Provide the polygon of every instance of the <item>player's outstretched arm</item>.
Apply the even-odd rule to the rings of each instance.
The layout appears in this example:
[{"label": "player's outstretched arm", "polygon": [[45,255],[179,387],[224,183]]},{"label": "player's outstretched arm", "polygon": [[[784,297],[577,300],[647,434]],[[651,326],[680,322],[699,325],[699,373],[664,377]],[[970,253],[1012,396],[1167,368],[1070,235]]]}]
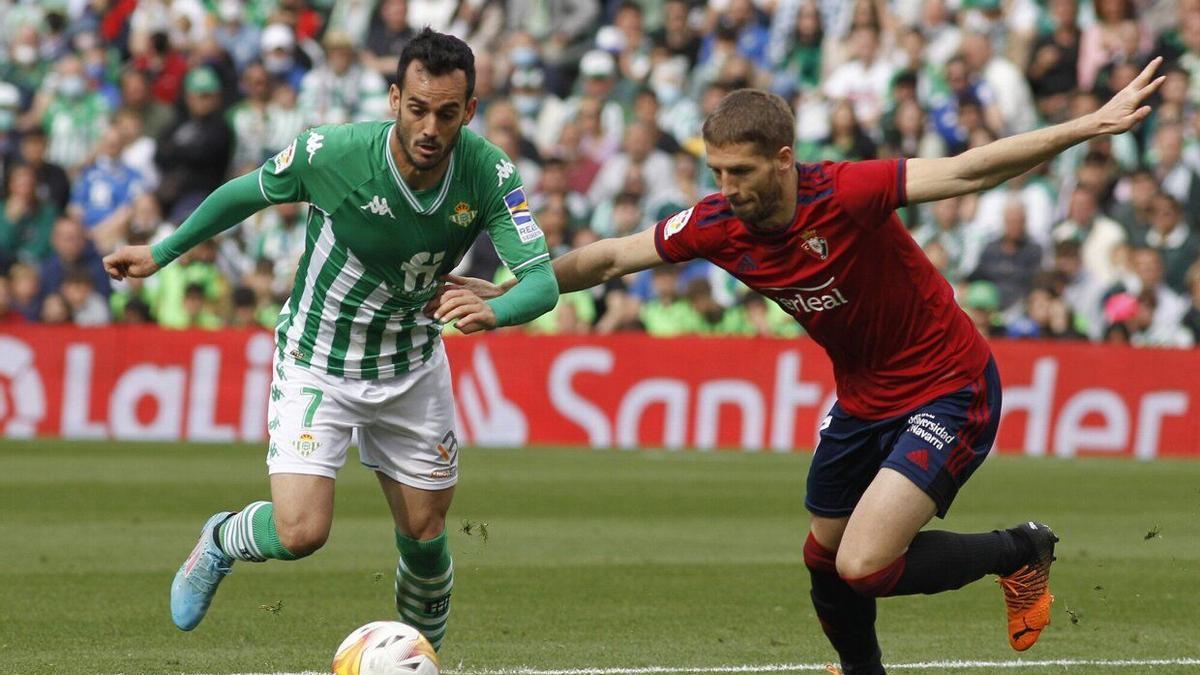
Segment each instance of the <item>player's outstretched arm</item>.
[{"label": "player's outstretched arm", "polygon": [[113,279],[122,280],[127,276],[136,277],[149,276],[198,244],[238,224],[254,213],[271,205],[263,194],[255,171],[232,180],[213,191],[187,219],[168,237],[154,246],[126,246],[103,258],[106,271]]},{"label": "player's outstretched arm", "polygon": [[1161,85],[1166,76],[1153,77],[1163,59],[1159,57],[1152,60],[1139,75],[1097,111],[1058,125],[1001,139],[950,158],[913,158],[905,163],[907,202],[911,204],[938,200],[988,189],[1029,170],[1072,146],[1100,135],[1119,134],[1129,130],[1148,116],[1152,108],[1144,103]]},{"label": "player's outstretched arm", "polygon": [[[553,261],[552,270],[558,293],[568,293],[600,284],[613,278],[652,267],[664,263],[654,244],[654,230],[650,229],[630,236],[601,240],[570,252]],[[456,325],[464,334],[495,327],[495,318],[485,301],[491,301],[504,295],[520,281],[515,278],[499,285],[476,278],[448,275],[443,278],[444,284],[425,307],[425,312],[443,323],[457,321]]]},{"label": "player's outstretched arm", "polygon": [[663,263],[655,244],[655,229],[651,228],[629,236],[599,240],[568,253],[553,261],[553,270],[558,283],[560,293],[567,293],[591,287],[621,276],[653,267]]}]

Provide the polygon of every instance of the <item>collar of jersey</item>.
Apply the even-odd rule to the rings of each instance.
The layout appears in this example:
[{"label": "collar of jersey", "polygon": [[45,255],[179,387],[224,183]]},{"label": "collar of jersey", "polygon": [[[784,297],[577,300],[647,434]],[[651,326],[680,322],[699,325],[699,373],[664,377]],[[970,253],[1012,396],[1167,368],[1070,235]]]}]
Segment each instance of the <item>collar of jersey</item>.
[{"label": "collar of jersey", "polygon": [[401,194],[415,212],[420,215],[430,215],[439,209],[447,196],[455,166],[455,157],[457,148],[451,150],[449,165],[441,181],[441,186],[431,205],[427,207],[422,206],[417,196],[405,182],[398,169],[390,150],[390,135],[394,126],[394,122],[386,127],[383,149],[386,160]]}]

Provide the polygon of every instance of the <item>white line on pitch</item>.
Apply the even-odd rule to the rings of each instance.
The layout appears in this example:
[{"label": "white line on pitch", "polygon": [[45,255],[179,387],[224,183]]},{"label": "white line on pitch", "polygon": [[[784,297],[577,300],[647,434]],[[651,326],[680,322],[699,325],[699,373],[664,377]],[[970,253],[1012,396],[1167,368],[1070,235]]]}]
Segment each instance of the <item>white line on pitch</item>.
[{"label": "white line on pitch", "polygon": [[[737,665],[706,667],[667,667],[659,666],[632,668],[595,668],[545,669],[522,667],[503,669],[480,669],[446,670],[444,675],[651,675],[675,673],[700,674],[745,673],[791,673],[818,672],[824,669],[824,663],[798,664]],[[951,660],[884,664],[890,670],[948,670],[968,668],[1019,669],[1049,667],[1098,667],[1111,668],[1173,666],[1200,666],[1200,658],[1185,657],[1165,659],[1071,659],[1042,660],[982,661]],[[314,670],[302,673],[248,674],[241,675],[323,675]]]}]

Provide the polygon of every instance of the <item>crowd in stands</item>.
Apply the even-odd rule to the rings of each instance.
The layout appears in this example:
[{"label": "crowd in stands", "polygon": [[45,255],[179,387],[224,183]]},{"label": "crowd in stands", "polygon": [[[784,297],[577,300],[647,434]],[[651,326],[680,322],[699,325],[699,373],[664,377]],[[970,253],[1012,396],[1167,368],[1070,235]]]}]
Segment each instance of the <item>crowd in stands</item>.
[{"label": "crowd in stands", "polygon": [[[704,165],[700,121],[728,91],[742,87],[768,88],[792,103],[797,114],[796,149],[800,161],[950,156],[1002,137],[1087,114],[1131,80],[1153,56],[1163,55],[1165,79],[1148,120],[1128,135],[1098,138],[988,192],[899,210],[899,217],[958,293],[959,302],[987,335],[1191,348],[1200,336],[1200,0],[0,0],[0,322],[74,323],[153,322],[172,328],[271,327],[289,289],[305,240],[305,205],[277,205],[196,249],[149,279],[110,283],[100,259],[119,245],[151,243],[171,232],[218,184],[257,167],[311,125],[388,118],[387,94],[402,46],[423,25],[462,36],[477,54],[479,111],[471,126],[514,158],[552,253],[650,227],[716,189]],[[657,269],[564,297],[555,311],[522,329],[559,334],[643,330],[653,334],[797,335],[801,328],[779,309],[706,262]],[[506,273],[483,236],[460,267],[467,274],[500,280]]]}]

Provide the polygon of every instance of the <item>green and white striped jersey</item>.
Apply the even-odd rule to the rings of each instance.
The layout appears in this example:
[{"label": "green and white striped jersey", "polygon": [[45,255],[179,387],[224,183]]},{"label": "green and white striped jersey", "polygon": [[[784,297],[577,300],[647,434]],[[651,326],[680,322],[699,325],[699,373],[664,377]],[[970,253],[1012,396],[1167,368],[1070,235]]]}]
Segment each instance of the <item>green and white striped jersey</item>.
[{"label": "green and white striped jersey", "polygon": [[303,133],[258,170],[259,187],[265,200],[275,203],[303,201],[310,204],[305,251],[298,268],[294,289],[277,322],[276,341],[280,354],[296,363],[342,377],[372,379],[404,373],[430,358],[440,338],[441,326],[423,313],[423,307],[436,291],[439,277],[455,267],[480,232],[486,227],[502,261],[514,272],[549,258],[544,238],[531,213],[515,166],[501,150],[468,129],[463,129],[441,183],[428,190],[412,190],[401,177],[387,144],[394,122],[369,122],[315,127]]}]

